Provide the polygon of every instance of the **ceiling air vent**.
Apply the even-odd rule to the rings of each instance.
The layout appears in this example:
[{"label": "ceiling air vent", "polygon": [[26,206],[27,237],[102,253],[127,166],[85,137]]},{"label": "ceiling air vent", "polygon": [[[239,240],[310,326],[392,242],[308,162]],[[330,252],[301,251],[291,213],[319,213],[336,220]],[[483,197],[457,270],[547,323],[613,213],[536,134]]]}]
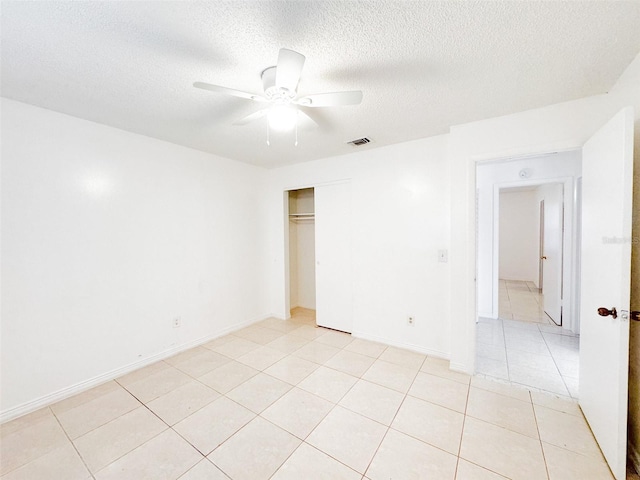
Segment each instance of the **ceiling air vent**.
[{"label": "ceiling air vent", "polygon": [[365,137],[362,138],[353,140],[347,143],[355,146],[359,146],[364,145],[368,143],[370,143],[371,140]]}]

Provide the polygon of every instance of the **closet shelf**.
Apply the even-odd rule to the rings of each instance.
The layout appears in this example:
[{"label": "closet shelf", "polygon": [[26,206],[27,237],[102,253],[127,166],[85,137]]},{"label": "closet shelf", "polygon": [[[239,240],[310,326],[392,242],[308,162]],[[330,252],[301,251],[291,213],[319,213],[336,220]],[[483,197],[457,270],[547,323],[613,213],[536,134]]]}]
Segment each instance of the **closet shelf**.
[{"label": "closet shelf", "polygon": [[314,220],[315,216],[314,213],[292,213],[290,214],[289,215],[289,219],[293,221]]}]

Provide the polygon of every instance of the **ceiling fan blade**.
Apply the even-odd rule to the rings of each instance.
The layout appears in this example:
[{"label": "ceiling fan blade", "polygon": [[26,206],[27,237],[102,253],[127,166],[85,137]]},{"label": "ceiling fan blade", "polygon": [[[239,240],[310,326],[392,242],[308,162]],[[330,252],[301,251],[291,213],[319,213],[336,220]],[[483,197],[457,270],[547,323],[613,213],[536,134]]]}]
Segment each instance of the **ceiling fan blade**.
[{"label": "ceiling fan blade", "polygon": [[301,118],[302,116],[302,121],[301,123],[305,122],[309,123],[314,127],[319,127],[318,123],[312,116],[300,109],[298,109],[298,113]]},{"label": "ceiling fan blade", "polygon": [[263,97],[262,96],[238,90],[220,86],[201,82],[195,82],[193,85],[194,87],[233,96],[262,102],[267,100]]},{"label": "ceiling fan blade", "polygon": [[266,115],[268,110],[266,109],[262,109],[251,114],[246,116],[241,119],[234,122],[233,121],[233,125],[240,126],[245,125],[260,118],[261,118]]},{"label": "ceiling fan blade", "polygon": [[295,92],[298,85],[305,60],[305,56],[292,50],[282,48],[279,52],[276,73],[275,86],[285,88],[290,91]]},{"label": "ceiling fan blade", "polygon": [[361,103],[364,94],[360,91],[348,91],[346,92],[340,92],[328,93],[309,95],[301,98],[296,101],[297,104],[308,107],[326,107],[337,106],[356,105]]}]

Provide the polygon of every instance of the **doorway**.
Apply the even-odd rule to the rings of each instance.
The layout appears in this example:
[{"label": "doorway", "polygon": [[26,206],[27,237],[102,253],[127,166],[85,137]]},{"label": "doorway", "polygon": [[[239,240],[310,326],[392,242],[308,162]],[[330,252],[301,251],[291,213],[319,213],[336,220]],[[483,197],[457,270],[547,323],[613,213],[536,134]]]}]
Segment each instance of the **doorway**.
[{"label": "doorway", "polygon": [[[563,155],[548,155],[537,158],[508,160],[477,165],[478,197],[478,319],[476,341],[476,373],[486,377],[576,398],[578,394],[579,332],[573,330],[575,323],[572,294],[578,279],[574,277],[576,245],[574,231],[577,227],[576,208],[576,181],[581,174],[579,152],[568,152]],[[514,181],[515,172],[520,179]]]},{"label": "doorway", "polygon": [[285,228],[285,256],[287,260],[285,302],[292,316],[312,318],[317,326],[349,333],[353,331],[353,301],[351,276],[352,250],[351,182],[344,180],[293,190],[285,190],[285,205],[288,224]]},{"label": "doorway", "polygon": [[314,188],[301,189],[288,191],[289,245],[289,285],[290,313],[292,320],[302,323],[316,325],[316,286],[315,255],[315,221]]}]

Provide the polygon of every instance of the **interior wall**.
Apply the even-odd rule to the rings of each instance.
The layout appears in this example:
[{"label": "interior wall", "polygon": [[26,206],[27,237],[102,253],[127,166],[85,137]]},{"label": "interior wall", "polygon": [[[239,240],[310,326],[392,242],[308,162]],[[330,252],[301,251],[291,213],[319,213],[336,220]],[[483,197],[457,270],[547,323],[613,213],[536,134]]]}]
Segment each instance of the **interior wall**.
[{"label": "interior wall", "polygon": [[539,222],[539,207],[534,190],[526,191],[500,191],[499,200],[499,279],[538,282],[539,232],[538,228]]},{"label": "interior wall", "polygon": [[[447,160],[447,136],[414,141],[270,170],[268,202],[270,208],[272,277],[271,310],[285,317],[284,247],[281,200],[283,191],[342,180],[351,179],[352,191],[353,289],[354,335],[443,356],[449,356],[450,320],[448,315],[449,281],[448,263],[438,263],[438,250],[449,248],[449,166]],[[407,315],[416,316],[415,327],[407,326]]]},{"label": "interior wall", "polygon": [[[2,239],[2,321],[1,402],[4,419],[155,359],[262,318],[268,311],[264,287],[266,259],[265,214],[262,205],[265,170],[197,151],[2,98]],[[173,328],[173,319],[180,316],[181,327]]]}]

